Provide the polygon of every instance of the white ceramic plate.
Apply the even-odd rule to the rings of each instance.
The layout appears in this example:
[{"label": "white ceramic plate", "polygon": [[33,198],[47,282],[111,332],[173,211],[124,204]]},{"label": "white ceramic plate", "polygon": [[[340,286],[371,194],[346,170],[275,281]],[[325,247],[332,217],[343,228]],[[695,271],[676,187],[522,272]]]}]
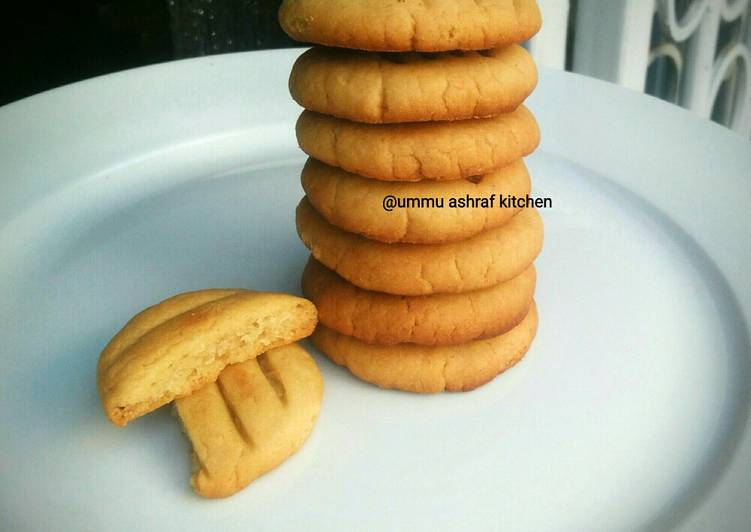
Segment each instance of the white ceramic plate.
[{"label": "white ceramic plate", "polygon": [[233,498],[214,502],[200,499],[189,490],[189,445],[166,407],[119,430],[104,420],[95,390],[95,366],[99,351],[133,313],[173,293],[205,287],[247,287],[298,292],[298,281],[307,253],[295,235],[293,211],[302,193],[297,176],[304,158],[294,142],[293,126],[298,110],[287,95],[286,79],[297,50],[230,55],[166,64],[95,79],[30,98],[0,109],[0,398],[0,527],[4,530],[276,530],[299,529],[575,531],[655,529],[742,530],[750,524],[749,322],[751,303],[751,150],[748,142],[665,103],[603,83],[563,73],[545,71],[530,105],[542,125],[544,142],[529,162],[538,195],[551,195],[555,208],[544,212],[547,241],[539,262],[540,334],[525,360],[475,393],[424,396],[384,391],[361,382],[318,355],[327,387],[320,420],[301,452]]}]

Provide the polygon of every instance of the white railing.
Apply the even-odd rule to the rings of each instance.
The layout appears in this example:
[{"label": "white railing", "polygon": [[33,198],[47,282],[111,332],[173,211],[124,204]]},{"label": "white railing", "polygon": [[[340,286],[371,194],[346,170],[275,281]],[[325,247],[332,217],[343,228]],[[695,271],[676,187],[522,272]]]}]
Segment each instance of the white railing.
[{"label": "white railing", "polygon": [[748,137],[751,133],[751,0],[538,0],[544,19],[543,29],[529,44],[529,49],[540,64],[556,68],[568,68],[573,71],[617,83],[632,89],[649,93],[680,105],[706,118],[714,120]]}]

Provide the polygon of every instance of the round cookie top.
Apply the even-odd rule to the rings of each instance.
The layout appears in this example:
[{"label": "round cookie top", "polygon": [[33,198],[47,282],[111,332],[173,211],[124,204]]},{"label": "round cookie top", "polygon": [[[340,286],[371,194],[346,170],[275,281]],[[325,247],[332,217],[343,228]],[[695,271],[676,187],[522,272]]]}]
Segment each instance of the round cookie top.
[{"label": "round cookie top", "polygon": [[279,12],[279,21],[285,32],[295,40],[329,46],[377,51],[417,51],[484,50],[522,41],[533,36],[541,27],[541,15],[534,0],[284,0]]},{"label": "round cookie top", "polygon": [[386,123],[458,120],[489,117],[513,111],[533,90],[537,81],[537,72],[534,62],[528,52],[518,44],[502,48],[481,51],[434,53],[398,53],[384,54],[331,48],[315,47],[302,54],[294,64],[289,81],[289,89],[294,100],[305,109],[354,121],[370,123]]},{"label": "round cookie top", "polygon": [[[519,211],[520,207],[501,207],[501,198],[513,197],[522,198],[531,192],[530,178],[523,161],[519,159],[495,172],[470,178],[445,181],[426,180],[414,182],[383,181],[359,176],[310,158],[302,171],[301,182],[310,203],[328,222],[346,231],[363,235],[367,238],[389,243],[399,242],[427,244],[461,240],[503,224]],[[451,207],[468,198],[478,201],[477,206]],[[390,211],[385,210],[384,203],[390,197],[398,204]]]},{"label": "round cookie top", "polygon": [[543,223],[536,209],[523,209],[500,227],[483,232],[461,241],[438,244],[386,244],[344,231],[326,222],[312,207],[304,197],[296,209],[296,223],[299,236],[317,260],[351,283],[361,288],[399,295],[422,295],[444,293],[457,293],[489,287],[517,276],[529,267],[540,252],[543,242]]},{"label": "round cookie top", "polygon": [[365,177],[389,181],[418,181],[422,179],[444,180],[459,179],[489,173],[531,153],[539,145],[540,133],[535,117],[524,105],[520,105],[515,111],[489,118],[451,121],[392,124],[368,124],[349,121],[306,110],[299,117],[296,126],[297,139],[301,149],[310,156],[325,163]]},{"label": "round cookie top", "polygon": [[303,292],[317,307],[321,324],[344,335],[351,336],[368,343],[387,345],[410,343],[425,345],[453,345],[503,334],[517,325],[526,315],[532,303],[536,281],[536,270],[532,265],[514,279],[487,288],[455,294],[438,294],[422,296],[400,296],[361,289],[349,283],[311,257],[304,270],[302,280]]},{"label": "round cookie top", "polygon": [[261,475],[279,465],[301,446],[311,431],[318,415],[323,393],[323,381],[315,360],[301,347],[294,343],[273,349],[253,359],[226,367],[216,381],[175,402],[177,413],[193,446],[192,452],[194,467],[191,484],[198,495],[211,498],[228,496],[240,490]]},{"label": "round cookie top", "polygon": [[536,334],[538,322],[537,308],[533,303],[526,317],[515,327],[502,335],[451,346],[425,346],[407,343],[390,346],[368,344],[353,337],[345,336],[320,324],[311,337],[312,343],[334,362],[345,367],[354,375],[363,380],[384,388],[420,393],[433,393],[445,391],[468,391],[483,385],[519,361],[527,352]]}]

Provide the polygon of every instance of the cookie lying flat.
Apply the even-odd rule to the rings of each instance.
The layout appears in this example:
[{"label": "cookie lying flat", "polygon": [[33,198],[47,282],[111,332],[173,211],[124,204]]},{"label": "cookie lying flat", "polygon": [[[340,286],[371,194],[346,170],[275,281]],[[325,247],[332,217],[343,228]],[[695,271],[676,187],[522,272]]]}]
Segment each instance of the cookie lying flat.
[{"label": "cookie lying flat", "polygon": [[360,288],[401,295],[423,295],[439,293],[455,293],[489,287],[516,277],[530,266],[541,249],[543,238],[542,220],[535,209],[524,209],[502,226],[484,232],[462,241],[439,244],[386,244],[341,230],[325,221],[310,205],[304,197],[297,208],[296,218],[298,235],[317,260]]},{"label": "cookie lying flat", "polygon": [[254,292],[246,290],[215,289],[179,294],[147,309],[135,316],[110,342],[100,356],[97,371],[97,383],[105,413],[114,424],[120,426],[179,397],[185,396],[215,380],[225,366],[245,361],[269,349],[290,343],[309,335],[317,324],[317,314],[314,305],[305,299],[285,294]]},{"label": "cookie lying flat", "polygon": [[423,345],[452,345],[503,334],[519,324],[527,314],[532,302],[535,288],[536,274],[533,265],[513,279],[489,288],[455,294],[440,294],[424,296],[399,296],[360,289],[344,280],[311,257],[301,278],[304,294],[313,301],[319,311],[319,323],[341,334],[354,337],[364,342],[385,345],[412,343]]},{"label": "cookie lying flat", "polygon": [[515,110],[533,90],[537,81],[537,72],[534,62],[528,52],[517,44],[503,48],[476,52],[382,54],[341,49],[315,47],[302,54],[294,64],[289,82],[290,91],[294,100],[306,109],[354,121],[372,123],[414,122],[437,120],[457,120],[494,116]]},{"label": "cookie lying flat", "polygon": [[[364,178],[310,158],[302,171],[301,181],[310,203],[330,223],[342,229],[384,242],[435,243],[465,239],[485,230],[497,227],[509,220],[520,209],[499,207],[501,196],[525,197],[531,190],[530,178],[522,159],[518,160],[496,171],[483,176],[447,181],[391,182]],[[493,207],[450,208],[450,198],[488,198],[495,193]],[[388,211],[384,210],[383,203],[387,195],[403,202],[411,202],[409,206]]]},{"label": "cookie lying flat", "polygon": [[193,447],[193,472],[191,484],[197,493],[205,497],[224,497],[239,491],[259,476],[276,467],[302,446],[312,429],[319,412],[323,390],[323,381],[315,361],[299,345],[291,344],[271,350],[251,360],[226,367],[216,381],[175,402],[177,412]]},{"label": "cookie lying flat", "polygon": [[400,124],[366,124],[348,121],[305,110],[298,119],[296,129],[298,142],[302,150],[315,159],[359,175],[383,180],[414,181],[425,179],[443,180],[458,179],[493,172],[532,152],[539,144],[539,130],[533,115],[522,105],[513,112],[490,118],[445,122],[431,122]]},{"label": "cookie lying flat", "polygon": [[444,391],[468,391],[486,383],[521,359],[527,351],[536,334],[538,318],[534,303],[528,314],[518,326],[503,335],[452,346],[429,347],[412,344],[401,344],[393,346],[383,346],[368,344],[319,325],[311,338],[314,345],[336,363],[345,367],[357,377],[380,387],[422,393],[432,393]]},{"label": "cookie lying flat", "polygon": [[430,2],[416,0],[284,0],[279,12],[279,21],[285,32],[295,40],[338,47],[384,51],[407,51],[476,50],[487,49],[528,39],[539,30],[541,23],[540,13],[534,0],[435,0]]}]

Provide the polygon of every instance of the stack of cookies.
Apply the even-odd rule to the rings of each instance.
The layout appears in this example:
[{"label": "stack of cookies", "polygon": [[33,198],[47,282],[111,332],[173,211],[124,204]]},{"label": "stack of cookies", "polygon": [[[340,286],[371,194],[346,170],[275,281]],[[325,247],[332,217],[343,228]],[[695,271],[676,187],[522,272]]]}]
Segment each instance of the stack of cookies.
[{"label": "stack of cookies", "polygon": [[536,273],[533,264],[542,247],[543,226],[536,210],[508,205],[509,198],[526,198],[530,192],[530,179],[522,158],[538,147],[539,131],[533,115],[521,104],[537,84],[537,72],[531,57],[518,43],[531,37],[540,28],[540,15],[534,0],[377,0],[285,0],[280,10],[281,27],[294,39],[316,44],[296,61],[290,79],[291,96],[304,108],[296,127],[299,146],[310,156],[301,175],[306,196],[297,207],[297,232],[312,254],[303,274],[303,292],[317,305],[320,323],[311,339],[321,351],[362,379],[382,387],[418,392],[469,390],[485,383],[523,357],[536,334],[537,316],[533,299]]}]

